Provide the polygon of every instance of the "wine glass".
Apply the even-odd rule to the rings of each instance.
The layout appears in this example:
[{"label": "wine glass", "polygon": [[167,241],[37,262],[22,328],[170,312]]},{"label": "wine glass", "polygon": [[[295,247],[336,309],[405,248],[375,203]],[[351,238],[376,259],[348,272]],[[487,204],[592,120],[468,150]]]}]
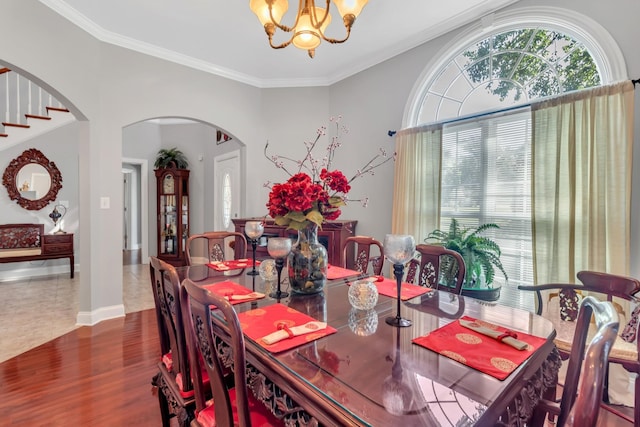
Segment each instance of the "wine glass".
[{"label": "wine glass", "polygon": [[245,233],[251,242],[252,247],[253,263],[253,269],[246,274],[254,276],[259,274],[256,269],[256,249],[259,238],[263,235],[264,229],[264,225],[262,221],[247,221],[245,224]]},{"label": "wine glass", "polygon": [[285,259],[291,250],[291,239],[287,237],[273,237],[268,239],[267,248],[269,255],[275,259],[277,275],[277,290],[269,294],[270,297],[279,299],[289,296],[288,292],[281,292],[281,273]]},{"label": "wine glass", "polygon": [[404,264],[413,258],[415,251],[415,242],[413,236],[409,235],[400,235],[386,234],[384,241],[384,254],[387,259],[393,263],[394,267],[394,273],[397,283],[397,313],[395,317],[389,317],[384,320],[387,324],[398,327],[406,327],[411,326],[411,321],[400,316],[401,302],[401,285],[403,276]]}]

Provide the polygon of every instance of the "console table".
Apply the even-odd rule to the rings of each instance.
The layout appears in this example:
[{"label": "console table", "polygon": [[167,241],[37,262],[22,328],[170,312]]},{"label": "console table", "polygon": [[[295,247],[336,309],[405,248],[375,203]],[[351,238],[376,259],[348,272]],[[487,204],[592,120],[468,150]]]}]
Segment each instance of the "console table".
[{"label": "console table", "polygon": [[70,262],[70,277],[74,278],[74,258],[73,233],[59,234],[44,234],[44,224],[2,224],[0,227],[0,263],[18,262],[39,260],[69,258]]},{"label": "console table", "polygon": [[[342,259],[342,247],[347,237],[354,236],[357,223],[357,220],[337,220],[323,223],[322,228],[318,230],[318,239],[327,249],[329,263],[333,265],[341,265]],[[267,247],[267,242],[269,237],[289,237],[297,241],[297,231],[282,226],[276,225],[273,219],[267,219],[265,225],[263,235],[256,250],[256,259],[262,259],[269,258]],[[264,218],[254,218],[232,219],[235,226],[235,231],[244,234],[244,226],[247,221],[259,221]],[[236,258],[241,258],[240,254],[236,253]]]}]

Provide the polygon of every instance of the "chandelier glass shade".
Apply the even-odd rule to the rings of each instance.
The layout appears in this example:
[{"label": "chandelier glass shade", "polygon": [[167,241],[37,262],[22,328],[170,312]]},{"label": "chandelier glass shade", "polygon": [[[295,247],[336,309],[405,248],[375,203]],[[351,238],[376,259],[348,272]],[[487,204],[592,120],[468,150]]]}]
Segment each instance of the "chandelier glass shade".
[{"label": "chandelier glass shade", "polygon": [[[250,0],[250,8],[256,15],[263,26],[268,37],[270,46],[275,49],[280,49],[292,44],[301,49],[307,50],[309,57],[314,58],[315,50],[323,40],[333,44],[345,42],[349,38],[352,26],[363,7],[367,4],[368,0],[326,0],[325,7],[315,6],[315,0],[300,0],[295,20],[292,26],[287,26],[282,23],[282,19],[289,6],[287,0]],[[333,4],[342,18],[346,31],[344,38],[340,39],[332,38],[325,35],[326,30],[331,21],[330,7]],[[274,44],[273,39],[278,29],[291,35],[288,40],[280,44]]]}]

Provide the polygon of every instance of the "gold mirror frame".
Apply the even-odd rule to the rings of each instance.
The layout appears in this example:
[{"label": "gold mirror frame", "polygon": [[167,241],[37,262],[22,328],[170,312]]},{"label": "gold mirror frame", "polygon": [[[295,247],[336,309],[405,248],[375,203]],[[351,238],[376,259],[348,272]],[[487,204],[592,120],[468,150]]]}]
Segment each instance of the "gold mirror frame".
[{"label": "gold mirror frame", "polygon": [[[56,199],[58,191],[62,188],[62,177],[60,172],[55,163],[50,161],[43,153],[36,149],[32,148],[24,151],[19,157],[12,160],[4,171],[2,183],[6,187],[11,200],[15,200],[19,205],[28,210],[39,210],[43,208],[48,204]],[[50,176],[51,182],[49,190],[44,196],[36,200],[32,200],[22,197],[19,191],[16,179],[20,170],[27,164],[37,164],[43,166]]]}]

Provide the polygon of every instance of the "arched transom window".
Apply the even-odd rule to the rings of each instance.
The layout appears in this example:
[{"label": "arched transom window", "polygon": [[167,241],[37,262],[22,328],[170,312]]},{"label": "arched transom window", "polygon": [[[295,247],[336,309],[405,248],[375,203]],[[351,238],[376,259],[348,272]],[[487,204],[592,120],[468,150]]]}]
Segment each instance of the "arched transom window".
[{"label": "arched transom window", "polygon": [[437,72],[424,94],[418,117],[418,124],[436,122],[525,103],[535,99],[556,95],[567,92],[600,85],[602,80],[595,61],[583,43],[568,35],[555,30],[536,27],[504,31],[490,36],[464,49],[452,60]]}]

